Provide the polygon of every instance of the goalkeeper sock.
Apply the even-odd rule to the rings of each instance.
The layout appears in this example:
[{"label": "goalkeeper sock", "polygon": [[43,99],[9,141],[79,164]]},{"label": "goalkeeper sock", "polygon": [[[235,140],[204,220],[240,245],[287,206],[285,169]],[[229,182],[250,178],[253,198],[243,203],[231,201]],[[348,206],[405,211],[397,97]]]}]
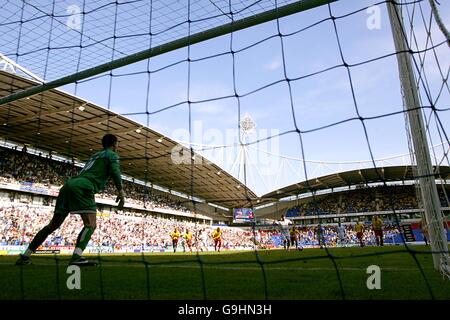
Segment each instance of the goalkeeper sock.
[{"label": "goalkeeper sock", "polygon": [[52,230],[47,226],[44,227],[44,228],[39,231],[31,242],[27,250],[25,251],[24,255],[29,256],[36,251],[36,250],[46,239],[52,232]]},{"label": "goalkeeper sock", "polygon": [[90,227],[84,227],[78,236],[75,250],[74,250],[72,258],[80,258],[87,245],[94,231],[94,228]]}]

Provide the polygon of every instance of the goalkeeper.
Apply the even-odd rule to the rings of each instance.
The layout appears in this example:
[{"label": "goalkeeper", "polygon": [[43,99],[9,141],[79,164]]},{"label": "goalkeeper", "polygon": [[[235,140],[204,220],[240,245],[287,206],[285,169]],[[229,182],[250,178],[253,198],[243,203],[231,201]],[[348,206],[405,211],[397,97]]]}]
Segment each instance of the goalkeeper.
[{"label": "goalkeeper", "polygon": [[112,178],[118,192],[118,196],[115,202],[119,202],[118,209],[122,211],[124,204],[124,192],[122,186],[119,157],[116,151],[118,144],[117,137],[111,134],[106,134],[102,139],[103,150],[94,154],[85,165],[80,174],[69,179],[60,190],[56,203],[53,217],[49,224],[39,231],[31,242],[25,253],[20,255],[15,265],[27,265],[32,263],[30,257],[52,232],[59,228],[70,213],[81,215],[84,226],[79,235],[76,244],[70,263],[71,265],[88,266],[95,265],[95,262],[89,261],[81,256],[96,228],[96,211],[95,194],[103,190],[109,179]]}]

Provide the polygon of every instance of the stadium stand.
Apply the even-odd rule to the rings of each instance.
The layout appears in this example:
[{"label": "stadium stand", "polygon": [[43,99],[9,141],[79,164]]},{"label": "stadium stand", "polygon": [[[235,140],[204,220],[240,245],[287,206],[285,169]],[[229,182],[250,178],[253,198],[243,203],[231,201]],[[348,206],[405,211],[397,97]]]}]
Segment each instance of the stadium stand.
[{"label": "stadium stand", "polygon": [[[202,230],[210,234],[215,228],[214,226],[189,222],[173,218],[168,219],[155,216],[136,213],[132,214],[98,213],[98,229],[91,240],[90,251],[100,248],[105,251],[114,252],[141,252],[164,251],[171,246],[170,233],[176,226],[183,232],[188,229],[195,233]],[[48,221],[52,214],[52,208],[47,206],[37,206],[22,204],[12,204],[8,202],[0,202],[0,245],[19,246],[27,245],[38,230]],[[71,219],[67,219],[62,227],[49,236],[44,244],[45,247],[70,247],[74,245],[82,222],[78,215],[74,215]],[[238,228],[223,228],[224,248],[231,249],[244,248],[253,248],[250,231],[245,231]],[[213,246],[211,238],[209,245]]]},{"label": "stadium stand", "polygon": [[[290,208],[286,212],[286,216],[291,217],[338,213],[347,213],[370,212],[395,210],[418,209],[418,204],[414,186],[408,185],[400,185],[396,186],[385,186],[369,187],[345,192],[333,193],[319,197],[312,201],[308,201]],[[439,194],[442,207],[449,207],[445,195],[443,191],[439,189]]]},{"label": "stadium stand", "polygon": [[[32,183],[38,188],[49,188],[54,187],[58,188],[62,186],[65,180],[72,176],[74,176],[82,169],[69,161],[63,162],[54,160],[48,156],[28,154],[25,146],[21,151],[13,149],[0,148],[0,182],[11,183]],[[190,210],[183,206],[180,201],[175,201],[166,196],[152,193],[149,188],[142,185],[124,180],[123,183],[128,202],[140,205],[144,207],[153,207],[177,210],[183,212],[190,212]],[[103,199],[114,200],[116,196],[112,183],[109,183],[103,192],[97,196]]]},{"label": "stadium stand", "polygon": [[[217,225],[200,224],[178,217],[167,218],[140,212],[127,212],[120,214],[109,212],[99,212],[99,230],[93,237],[90,247],[90,251],[101,250],[110,252],[159,251],[171,250],[170,232],[176,227],[183,231],[188,229],[196,233],[203,230],[210,234]],[[417,209],[418,206],[413,185],[362,188],[345,192],[332,193],[316,198],[316,201],[308,201],[288,209],[286,213],[286,217],[293,217],[334,213],[357,213],[390,210],[390,194],[394,197],[394,206],[395,210],[410,209]],[[51,155],[29,154],[25,145],[21,150],[0,148],[0,183],[32,184],[36,188],[55,192],[69,177],[77,174],[81,169],[72,161],[53,160]],[[53,208],[46,203],[38,206],[27,203],[17,203],[10,201],[5,201],[0,204],[1,215],[0,224],[1,237],[0,246],[26,246],[31,238],[52,214]],[[279,230],[270,227],[258,230],[254,235],[250,229],[228,228],[223,224],[220,225],[224,230],[224,249],[253,249],[256,242],[258,248],[274,248],[282,245]],[[124,186],[126,190],[127,201],[145,207],[170,209],[182,212],[190,212],[182,203],[169,197],[149,192],[150,188],[139,184],[124,180]],[[44,245],[48,247],[73,247],[81,221],[77,215],[76,218],[67,220],[64,226],[47,239]],[[318,246],[317,237],[313,226],[301,226],[298,243],[303,247]],[[385,244],[398,244],[403,241],[399,228],[388,222],[385,227]],[[324,238],[326,246],[338,246],[336,226],[325,226]],[[357,246],[358,240],[351,224],[346,225],[345,246]],[[111,200],[115,198],[114,188],[110,183],[98,198]],[[364,236],[365,243],[372,246],[375,242],[373,233],[368,223]],[[417,241],[423,241],[423,236],[417,225],[414,229]],[[440,191],[442,205],[446,206],[445,195]]]}]

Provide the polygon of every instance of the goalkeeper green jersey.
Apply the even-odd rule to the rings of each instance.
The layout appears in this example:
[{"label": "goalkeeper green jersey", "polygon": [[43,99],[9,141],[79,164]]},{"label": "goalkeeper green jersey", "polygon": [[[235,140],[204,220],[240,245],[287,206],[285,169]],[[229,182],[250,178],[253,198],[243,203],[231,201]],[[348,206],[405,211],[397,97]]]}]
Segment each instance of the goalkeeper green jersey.
[{"label": "goalkeeper green jersey", "polygon": [[85,165],[81,172],[76,178],[82,177],[90,181],[94,187],[94,193],[97,193],[103,189],[111,177],[118,191],[122,189],[121,173],[119,157],[117,153],[109,149],[105,149],[94,154]]}]

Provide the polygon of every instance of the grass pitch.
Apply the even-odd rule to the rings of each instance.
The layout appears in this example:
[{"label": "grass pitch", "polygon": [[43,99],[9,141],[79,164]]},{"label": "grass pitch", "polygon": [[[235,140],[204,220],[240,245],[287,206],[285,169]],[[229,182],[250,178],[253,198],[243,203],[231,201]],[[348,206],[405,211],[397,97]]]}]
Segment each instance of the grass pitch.
[{"label": "grass pitch", "polygon": [[[445,279],[433,268],[431,256],[422,245],[411,247],[419,253],[411,255],[403,245],[394,247],[334,248],[327,250],[335,259],[331,259],[326,250],[308,249],[301,251],[266,250],[258,252],[259,260],[254,251],[246,252],[227,251],[219,253],[155,253],[143,255],[101,255],[101,266],[81,268],[81,290],[69,290],[65,284],[70,274],[66,273],[69,256],[33,256],[33,265],[21,267],[13,266],[17,257],[9,256],[0,257],[0,299],[153,299],[157,300],[204,299],[214,300],[227,299],[278,299],[289,300],[306,299],[310,300],[327,299],[450,299],[450,280]],[[368,290],[366,283],[369,275],[366,268],[371,265],[378,265],[381,269],[381,289]]]}]

